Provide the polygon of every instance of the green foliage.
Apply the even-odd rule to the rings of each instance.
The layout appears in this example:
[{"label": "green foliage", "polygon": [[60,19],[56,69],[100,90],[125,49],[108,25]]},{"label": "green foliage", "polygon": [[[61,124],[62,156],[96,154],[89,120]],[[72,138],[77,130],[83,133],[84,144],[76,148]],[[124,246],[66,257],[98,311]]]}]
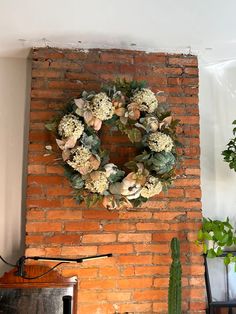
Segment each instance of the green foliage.
[{"label": "green foliage", "polygon": [[147,83],[144,81],[139,81],[131,80],[133,81],[128,81],[125,79],[118,79],[120,78],[116,79],[114,83],[108,86],[106,85],[102,86],[102,90],[105,92],[111,97],[117,93],[117,91],[120,91],[128,97],[132,97],[135,92],[142,89],[147,87]]},{"label": "green foliage", "polygon": [[170,269],[169,285],[168,294],[168,314],[181,314],[181,301],[182,295],[181,286],[182,288],[181,280],[182,272],[180,258],[180,244],[178,239],[177,238],[173,238],[171,242],[171,249],[172,263]]},{"label": "green foliage", "polygon": [[[236,137],[232,138],[227,145],[227,149],[222,152],[222,154],[224,157],[224,161],[227,162],[228,162],[230,169],[234,169],[232,170],[236,171]],[[236,127],[234,127],[233,130],[233,135],[235,136],[236,134]],[[232,124],[235,125],[236,125],[236,120],[234,120]]]},{"label": "green foliage", "polygon": [[150,165],[150,169],[154,171],[158,174],[163,174],[167,173],[173,169],[176,161],[174,155],[170,152],[162,152],[154,154],[153,153],[153,157],[149,159]]},{"label": "green foliage", "polygon": [[[230,247],[236,244],[236,238],[234,234],[233,226],[229,223],[229,217],[224,221],[216,220],[212,220],[209,218],[203,218],[203,222],[202,227],[198,232],[198,237],[196,243],[197,245],[201,245],[204,253],[207,257],[212,258],[217,257],[222,255],[224,247]],[[235,259],[229,255],[228,253],[224,259],[225,264],[228,264]],[[210,247],[209,243],[213,244]]]},{"label": "green foliage", "polygon": [[[140,148],[142,153],[136,157],[133,161],[130,161],[125,165],[134,172],[140,171],[141,166],[136,165],[141,162],[146,170],[143,186],[149,175],[158,178],[161,182],[163,186],[163,190],[167,190],[175,176],[175,170],[177,163],[177,155],[175,151],[175,146],[177,145],[176,128],[178,124],[178,120],[172,120],[170,112],[165,112],[165,108],[157,107],[157,103],[153,112],[139,108],[139,103],[134,106],[129,106],[135,93],[147,87],[146,81],[128,81],[125,79],[118,79],[107,86],[103,86],[102,91],[104,91],[110,99],[113,105],[114,113],[110,119],[102,121],[102,124],[110,126],[112,131],[118,130],[127,135],[130,142],[135,143],[136,148]],[[85,201],[87,206],[91,206],[97,202],[102,200],[104,196],[109,195],[114,198],[114,204],[131,203],[136,207],[149,200],[141,196],[129,200],[128,196],[111,194],[109,187],[101,194],[91,192],[89,188],[85,188],[85,182],[89,169],[82,166],[68,165],[68,160],[72,161],[76,154],[75,149],[80,146],[86,147],[92,153],[93,157],[89,161],[93,166],[92,170],[105,171],[104,167],[109,161],[109,156],[108,152],[101,149],[101,142],[99,136],[100,121],[96,121],[92,108],[93,104],[92,100],[97,93],[93,91],[90,92],[84,91],[80,96],[83,100],[76,102],[73,98],[66,104],[63,111],[44,126],[56,136],[58,146],[63,150],[61,162],[65,170],[65,174],[74,190],[75,199],[78,203]],[[71,113],[84,125],[83,135],[78,138],[73,134],[73,128],[71,137],[64,138],[58,134],[58,126],[62,117]],[[165,133],[171,137],[174,143],[174,147],[170,153],[163,152],[157,153],[151,150],[147,142],[150,132],[160,132]],[[117,182],[121,183],[125,176],[125,172],[118,169],[115,173],[109,176],[108,180],[110,185]],[[155,122],[152,126],[149,118],[153,118]]]},{"label": "green foliage", "polygon": [[111,174],[108,179],[110,183],[114,183],[120,181],[124,178],[125,174],[125,172],[121,170],[120,171],[119,168],[115,174]]},{"label": "green foliage", "polygon": [[84,132],[80,140],[82,145],[88,148],[92,153],[96,154],[98,150],[100,147],[100,141],[99,137],[95,134],[89,135],[89,136]]},{"label": "green foliage", "polygon": [[55,134],[57,133],[57,130],[58,124],[61,118],[61,116],[56,116],[58,117],[55,117],[46,123],[45,124],[45,128],[49,131]]},{"label": "green foliage", "polygon": [[71,184],[74,189],[82,189],[84,186],[84,181],[81,175],[80,174],[75,174],[77,175],[73,175],[71,178]]}]

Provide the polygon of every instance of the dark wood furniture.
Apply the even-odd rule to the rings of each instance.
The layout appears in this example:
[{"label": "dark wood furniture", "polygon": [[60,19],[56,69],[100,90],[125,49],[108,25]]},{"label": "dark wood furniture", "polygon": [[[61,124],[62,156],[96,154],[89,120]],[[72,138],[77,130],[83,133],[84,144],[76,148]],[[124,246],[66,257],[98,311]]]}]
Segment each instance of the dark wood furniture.
[{"label": "dark wood furniture", "polygon": [[[229,270],[229,266],[224,264],[224,258],[228,252],[226,252],[220,256],[213,259],[210,259],[204,256],[205,268],[205,273],[206,287],[208,302],[208,308],[207,313],[212,314],[231,314],[235,313],[233,309],[236,309],[236,296],[235,292],[236,288],[236,275],[235,271]],[[235,256],[236,256],[236,252],[230,252]],[[213,268],[211,265],[208,264],[213,264]]]},{"label": "dark wood furniture", "polygon": [[[76,314],[77,278],[75,277],[66,278],[61,276],[58,272],[54,270],[43,276],[37,279],[30,280],[15,275],[17,269],[13,269],[5,274],[0,279],[0,314],[7,314],[58,314],[63,313],[63,308],[68,310],[68,301],[70,297],[65,298],[65,295],[71,295],[72,301],[73,314]],[[26,276],[31,278],[39,276],[47,272],[50,268],[45,266],[35,265],[25,265]],[[64,303],[62,299],[64,295]]]}]

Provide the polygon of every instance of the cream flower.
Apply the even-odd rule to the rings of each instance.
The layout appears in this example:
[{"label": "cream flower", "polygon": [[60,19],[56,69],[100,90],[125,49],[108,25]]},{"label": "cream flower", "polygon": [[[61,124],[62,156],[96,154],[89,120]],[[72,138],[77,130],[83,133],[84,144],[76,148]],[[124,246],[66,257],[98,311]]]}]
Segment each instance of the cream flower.
[{"label": "cream flower", "polygon": [[90,108],[93,116],[101,120],[101,121],[111,119],[114,113],[114,109],[112,103],[109,98],[104,92],[99,92],[101,93],[96,94],[93,98],[90,105],[91,105]]},{"label": "cream flower", "polygon": [[94,116],[91,110],[91,105],[88,101],[81,98],[79,99],[74,99],[75,103],[77,107],[76,111],[75,111],[78,115],[83,117],[87,125],[92,127],[97,131],[101,128],[102,124],[102,121]]},{"label": "cream flower", "polygon": [[109,183],[105,172],[101,171],[94,171],[92,172],[86,176],[85,181],[85,188],[89,190],[94,193],[97,193],[102,194],[108,189],[109,185]]},{"label": "cream flower", "polygon": [[162,185],[158,178],[151,176],[149,176],[143,188],[142,188],[140,193],[142,197],[149,198],[155,195],[160,193],[162,190]]},{"label": "cream flower", "polygon": [[109,176],[114,175],[117,173],[118,169],[116,165],[112,163],[109,163],[104,166],[104,167],[106,174],[107,177],[111,177]]},{"label": "cream flower", "polygon": [[83,175],[84,175],[94,170],[97,170],[100,164],[100,160],[91,153],[87,148],[82,146],[79,146],[74,149],[71,150],[71,152],[72,160],[67,160],[67,163],[74,169]]},{"label": "cream flower", "polygon": [[157,152],[165,151],[166,152],[170,152],[174,146],[173,141],[170,136],[160,132],[156,132],[149,135],[148,140],[148,145],[151,150]]},{"label": "cream flower", "polygon": [[157,117],[152,116],[148,117],[150,116],[143,118],[140,119],[140,121],[147,131],[155,132],[157,131],[159,127],[159,123]]},{"label": "cream flower", "polygon": [[138,104],[139,106],[140,111],[145,111],[149,113],[151,113],[155,111],[158,106],[158,102],[154,93],[149,89],[147,89],[143,88],[143,89],[135,93],[132,99],[132,101]]},{"label": "cream flower", "polygon": [[133,206],[131,202],[126,198],[125,197],[119,198],[118,199],[113,195],[106,195],[108,196],[104,196],[102,203],[104,207],[108,209],[108,210],[117,209],[132,208]]},{"label": "cream flower", "polygon": [[115,183],[110,186],[110,192],[117,195],[120,194],[124,196],[129,200],[138,198],[140,195],[141,190],[146,181],[146,179],[149,174],[148,170],[145,169],[141,163],[137,163],[138,168],[137,172],[132,172],[130,173],[120,182]]},{"label": "cream flower", "polygon": [[82,122],[74,115],[73,114],[70,114],[63,116],[58,126],[58,131],[59,135],[63,138],[68,138],[73,137],[77,139],[79,139],[81,136],[84,130],[84,126]]}]

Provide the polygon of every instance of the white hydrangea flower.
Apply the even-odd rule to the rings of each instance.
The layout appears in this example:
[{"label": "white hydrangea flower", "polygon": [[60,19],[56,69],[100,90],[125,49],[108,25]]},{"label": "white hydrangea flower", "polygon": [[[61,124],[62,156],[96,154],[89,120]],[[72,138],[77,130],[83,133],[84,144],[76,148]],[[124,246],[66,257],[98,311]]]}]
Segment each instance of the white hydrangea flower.
[{"label": "white hydrangea flower", "polygon": [[[88,160],[92,157],[92,153],[87,148],[82,146],[79,146],[71,150],[72,160],[67,160],[67,162],[71,167],[80,172],[80,169],[83,167],[87,166],[87,164],[91,162]],[[91,170],[92,172],[92,169]]]},{"label": "white hydrangea flower", "polygon": [[170,136],[165,134],[161,132],[157,132],[149,135],[148,140],[148,145],[151,150],[157,152],[165,151],[166,152],[170,152],[174,146],[173,141]]},{"label": "white hydrangea flower", "polygon": [[118,169],[118,168],[115,164],[111,163],[109,163],[104,166],[104,167],[106,174],[107,177],[111,177],[109,176],[114,175],[117,173]]},{"label": "white hydrangea flower", "polygon": [[139,109],[140,111],[144,111],[150,113],[154,112],[158,106],[158,102],[154,93],[149,89],[143,88],[143,89],[135,93],[132,99],[132,102],[134,102],[138,104],[139,105]]},{"label": "white hydrangea flower", "polygon": [[93,116],[103,121],[104,120],[106,120],[111,119],[114,113],[114,109],[112,103],[109,98],[104,92],[100,92],[94,96],[90,104],[90,109],[92,113]]},{"label": "white hydrangea flower", "polygon": [[150,175],[140,193],[142,197],[149,198],[155,195],[160,193],[162,190],[162,184],[159,180],[158,178],[151,176]]},{"label": "white hydrangea flower", "polygon": [[102,194],[107,190],[109,186],[109,182],[107,178],[106,173],[102,171],[94,171],[92,172],[86,176],[85,181],[85,188],[89,190],[94,193],[97,193]]},{"label": "white hydrangea flower", "polygon": [[73,136],[77,138],[77,139],[80,138],[84,130],[84,126],[82,122],[74,115],[73,114],[70,114],[63,116],[58,126],[58,134],[64,138],[68,138]]}]

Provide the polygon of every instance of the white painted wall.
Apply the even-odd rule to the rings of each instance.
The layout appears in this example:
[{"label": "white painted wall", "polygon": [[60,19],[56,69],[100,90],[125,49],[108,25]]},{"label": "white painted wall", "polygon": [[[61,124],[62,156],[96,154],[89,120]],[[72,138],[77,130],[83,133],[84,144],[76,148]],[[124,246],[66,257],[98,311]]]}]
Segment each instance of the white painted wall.
[{"label": "white painted wall", "polygon": [[[28,80],[27,77],[27,65],[28,61],[24,59],[6,58],[0,58],[0,141],[1,145],[0,158],[0,249],[0,255],[9,261],[14,262],[23,254],[23,247],[22,234],[24,221],[22,209],[22,186],[23,158],[25,142],[24,143],[25,123],[25,115],[27,111],[26,102],[27,98],[26,93],[28,94],[27,85]],[[0,261],[0,274],[8,268]]]},{"label": "white painted wall", "polygon": [[228,215],[232,222],[236,223],[236,173],[228,168],[228,163],[224,162],[221,153],[226,147],[226,145],[232,137],[232,121],[236,119],[236,60],[227,60],[229,61],[220,62],[209,65],[200,62],[200,116],[201,138],[201,173],[202,193],[203,213],[205,217],[225,219]]}]

